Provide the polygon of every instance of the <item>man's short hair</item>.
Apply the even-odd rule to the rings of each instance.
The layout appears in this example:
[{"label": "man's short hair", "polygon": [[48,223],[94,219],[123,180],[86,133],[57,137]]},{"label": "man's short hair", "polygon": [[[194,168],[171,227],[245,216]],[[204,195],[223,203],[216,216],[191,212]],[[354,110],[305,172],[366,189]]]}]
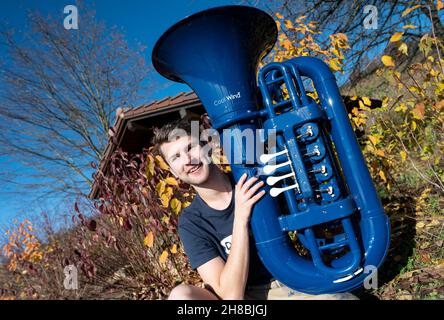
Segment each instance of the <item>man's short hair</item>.
[{"label": "man's short hair", "polygon": [[187,135],[191,136],[192,132],[192,128],[191,121],[199,121],[199,118],[194,118],[186,117],[168,123],[159,128],[154,128],[154,134],[151,141],[154,147],[154,151],[162,155],[160,148],[161,145],[168,142],[173,141],[172,139],[182,136]]}]

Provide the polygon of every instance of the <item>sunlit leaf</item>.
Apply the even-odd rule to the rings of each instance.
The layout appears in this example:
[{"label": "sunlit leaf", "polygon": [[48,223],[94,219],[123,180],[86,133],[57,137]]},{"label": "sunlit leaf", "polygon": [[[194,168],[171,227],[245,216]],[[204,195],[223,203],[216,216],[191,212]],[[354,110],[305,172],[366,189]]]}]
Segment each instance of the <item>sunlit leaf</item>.
[{"label": "sunlit leaf", "polygon": [[188,207],[191,203],[192,202],[186,201],[182,204],[183,208],[184,208]]},{"label": "sunlit leaf", "polygon": [[380,140],[379,137],[373,135],[369,135],[368,138],[372,143],[374,145],[376,145],[379,141]]},{"label": "sunlit leaf", "polygon": [[415,29],[418,27],[414,25],[405,25],[404,24],[403,29]]},{"label": "sunlit leaf", "polygon": [[404,151],[400,151],[400,155],[403,162],[405,161],[407,157],[407,153]]},{"label": "sunlit leaf", "polygon": [[403,103],[399,103],[401,104],[395,108],[395,111],[398,112],[405,112],[407,110],[407,106]]},{"label": "sunlit leaf", "polygon": [[415,5],[415,6],[408,8],[402,12],[402,17],[406,16],[406,15],[415,10],[419,8],[420,7],[422,6],[420,5]]},{"label": "sunlit leaf", "polygon": [[408,48],[407,44],[403,42],[399,47],[398,50],[402,53],[406,55],[408,55]]},{"label": "sunlit leaf", "polygon": [[385,182],[387,182],[387,181],[384,171],[380,170],[379,173],[380,178]]},{"label": "sunlit leaf", "polygon": [[381,58],[381,60],[385,66],[390,67],[395,67],[394,62],[391,56],[383,55]]},{"label": "sunlit leaf", "polygon": [[166,187],[165,191],[164,192],[161,196],[161,202],[163,207],[168,208],[169,204],[170,201],[173,193],[173,189],[170,187]]},{"label": "sunlit leaf", "polygon": [[376,155],[380,156],[381,157],[385,157],[385,152],[382,150],[381,149],[377,149],[376,151]]},{"label": "sunlit leaf", "polygon": [[336,33],[335,36],[342,41],[347,42],[348,42],[348,38],[346,34],[342,33]]},{"label": "sunlit leaf", "polygon": [[168,257],[168,253],[165,249],[160,256],[159,258],[159,262],[162,264],[164,264],[166,261]]},{"label": "sunlit leaf", "polygon": [[177,252],[177,245],[175,244],[173,244],[172,248],[170,250],[172,254],[178,253]]},{"label": "sunlit leaf", "polygon": [[363,97],[361,98],[366,106],[371,106],[371,100],[367,97]]},{"label": "sunlit leaf", "polygon": [[163,223],[168,225],[170,221],[170,218],[168,216],[164,215],[161,220],[162,220]]},{"label": "sunlit leaf", "polygon": [[161,156],[157,155],[156,154],[155,160],[157,165],[163,170],[169,170],[169,166],[166,163]]},{"label": "sunlit leaf", "polygon": [[293,28],[293,25],[291,21],[290,20],[286,20],[285,19],[284,24],[286,27],[286,28],[290,29]]},{"label": "sunlit leaf", "polygon": [[181,201],[176,198],[173,198],[170,203],[170,205],[174,213],[177,215],[180,213],[182,205]]},{"label": "sunlit leaf", "polygon": [[394,33],[390,39],[390,42],[395,42],[399,41],[402,37],[404,33],[405,32],[397,32],[395,33]]},{"label": "sunlit leaf", "polygon": [[159,196],[160,196],[165,192],[166,186],[166,182],[162,180],[156,185],[156,191],[158,195]]},{"label": "sunlit leaf", "polygon": [[154,175],[155,174],[154,167],[154,158],[150,155],[149,154],[146,169],[146,175],[148,179],[151,179]]},{"label": "sunlit leaf", "polygon": [[341,71],[342,69],[341,65],[338,59],[334,58],[335,59],[331,59],[329,63],[330,68],[334,71]]},{"label": "sunlit leaf", "polygon": [[165,180],[165,182],[169,185],[178,186],[178,184],[177,180],[173,177],[167,177]]},{"label": "sunlit leaf", "polygon": [[153,233],[151,230],[146,237],[145,236],[144,242],[143,242],[145,246],[150,247],[152,247],[154,242],[154,238]]},{"label": "sunlit leaf", "polygon": [[170,197],[165,193],[161,195],[160,199],[163,207],[168,208],[170,199]]}]

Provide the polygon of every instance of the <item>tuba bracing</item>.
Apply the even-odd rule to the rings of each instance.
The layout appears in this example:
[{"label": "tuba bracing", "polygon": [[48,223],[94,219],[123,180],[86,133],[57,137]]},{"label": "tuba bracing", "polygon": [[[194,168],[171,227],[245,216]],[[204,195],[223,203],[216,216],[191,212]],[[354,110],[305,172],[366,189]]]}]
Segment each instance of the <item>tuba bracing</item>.
[{"label": "tuba bracing", "polygon": [[[258,253],[265,266],[275,278],[289,287],[302,292],[314,294],[350,291],[362,286],[367,273],[367,266],[379,267],[387,253],[390,237],[389,223],[379,199],[351,125],[334,76],[325,62],[312,57],[297,57],[281,63],[268,63],[257,73],[259,61],[270,52],[277,38],[277,27],[272,17],[257,8],[243,6],[225,6],[206,10],[187,17],[167,30],[156,43],[152,55],[153,65],[160,74],[171,80],[188,84],[199,97],[211,120],[213,127],[218,130],[235,129],[229,137],[222,135],[222,145],[230,144],[231,149],[224,151],[240,155],[245,161],[245,144],[242,139],[242,130],[249,129],[275,130],[275,143],[268,145],[266,153],[254,158],[253,164],[242,161],[230,164],[236,181],[243,174],[258,175],[265,180],[267,193],[254,207],[251,219],[251,225]],[[307,78],[319,96],[317,102],[307,94]],[[268,143],[266,136],[263,143]]]}]

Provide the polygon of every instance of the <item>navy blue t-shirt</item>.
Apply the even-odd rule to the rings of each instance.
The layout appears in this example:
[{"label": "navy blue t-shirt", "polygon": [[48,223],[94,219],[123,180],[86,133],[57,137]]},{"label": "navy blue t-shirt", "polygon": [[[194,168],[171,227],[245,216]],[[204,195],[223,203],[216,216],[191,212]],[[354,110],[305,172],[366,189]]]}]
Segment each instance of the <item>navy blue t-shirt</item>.
[{"label": "navy blue t-shirt", "polygon": [[[195,269],[214,258],[220,256],[225,262],[227,260],[231,244],[234,216],[234,191],[233,189],[231,202],[227,208],[223,210],[216,210],[208,206],[198,194],[190,205],[183,209],[179,218],[178,227],[179,235],[192,268]],[[249,272],[247,281],[247,285],[256,285],[269,283],[272,278],[272,276],[264,266],[259,257],[254,242],[253,235],[250,228],[249,249],[250,255]]]}]

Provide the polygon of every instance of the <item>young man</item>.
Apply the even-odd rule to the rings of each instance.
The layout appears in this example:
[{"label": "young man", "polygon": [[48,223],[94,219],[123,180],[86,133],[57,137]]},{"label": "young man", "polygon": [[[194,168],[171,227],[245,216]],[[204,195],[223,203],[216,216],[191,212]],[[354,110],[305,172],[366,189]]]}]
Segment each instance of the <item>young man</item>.
[{"label": "young man", "polygon": [[253,206],[266,192],[261,189],[263,182],[254,177],[249,179],[244,174],[235,185],[231,178],[212,163],[198,137],[192,137],[190,120],[183,119],[166,125],[155,132],[153,143],[169,165],[171,171],[176,177],[192,186],[196,192],[196,196],[191,205],[181,211],[178,226],[179,235],[192,268],[197,270],[207,289],[183,284],[173,289],[168,299],[222,299],[226,300],[249,299],[356,299],[353,295],[345,294],[320,295],[316,296],[296,292],[274,280],[259,258],[254,243],[254,239],[249,226],[249,221]]}]

